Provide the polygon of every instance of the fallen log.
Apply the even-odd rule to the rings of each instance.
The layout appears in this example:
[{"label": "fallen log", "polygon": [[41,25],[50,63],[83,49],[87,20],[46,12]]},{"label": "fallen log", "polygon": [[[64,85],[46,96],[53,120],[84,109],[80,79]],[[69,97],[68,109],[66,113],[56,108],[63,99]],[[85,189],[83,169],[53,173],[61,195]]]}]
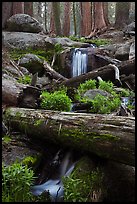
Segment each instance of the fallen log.
[{"label": "fallen log", "polygon": [[45,60],[43,64],[46,74],[46,76],[50,77],[52,79],[60,80],[63,81],[68,79],[66,78],[57,72],[53,69],[52,68]]},{"label": "fallen log", "polygon": [[36,87],[31,86],[20,83],[19,83],[15,80],[13,80],[2,78],[2,103],[8,106],[25,107],[33,108],[37,108],[39,103],[39,98],[41,91]]},{"label": "fallen log", "polygon": [[24,132],[33,138],[43,139],[60,145],[72,147],[81,151],[85,151],[93,153],[103,158],[107,158],[119,162],[133,166],[135,165],[135,117],[114,116],[112,115],[90,114],[80,113],[64,112],[45,110],[41,110],[18,108],[8,108],[5,114],[5,119],[9,121],[10,126],[15,130]]},{"label": "fallen log", "polygon": [[10,106],[17,106],[18,102],[19,95],[23,92],[23,88],[27,87],[26,86],[26,85],[18,83],[18,82],[3,78],[2,79],[2,103],[4,104],[8,104]]},{"label": "fallen log", "polygon": [[[80,83],[84,83],[87,80],[92,79],[96,79],[99,75],[103,80],[107,81],[109,80],[113,82],[115,81],[115,71],[111,64],[109,64],[104,66],[87,73],[81,75],[76,77],[71,78],[62,82],[61,85],[64,85],[68,87],[78,87]],[[119,68],[120,75],[125,74],[127,76],[135,73],[135,61],[134,59],[132,60],[123,61],[117,64],[118,70]]]}]

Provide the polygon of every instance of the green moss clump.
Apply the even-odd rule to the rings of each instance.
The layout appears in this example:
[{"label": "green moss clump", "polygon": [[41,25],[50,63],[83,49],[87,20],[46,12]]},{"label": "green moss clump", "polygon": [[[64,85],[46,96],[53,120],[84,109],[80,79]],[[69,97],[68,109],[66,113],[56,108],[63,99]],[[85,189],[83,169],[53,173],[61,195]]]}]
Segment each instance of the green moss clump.
[{"label": "green moss clump", "polygon": [[70,36],[69,38],[74,41],[85,43],[89,43],[94,44],[97,46],[110,44],[111,41],[107,39],[87,39],[83,37],[79,38],[75,36]]},{"label": "green moss clump", "polygon": [[7,144],[11,142],[12,139],[11,138],[9,135],[6,135],[2,137],[2,141]]},{"label": "green moss clump", "polygon": [[29,75],[24,75],[23,77],[20,77],[16,80],[20,83],[25,84],[30,84],[31,82],[31,76]]},{"label": "green moss clump", "polygon": [[40,155],[37,155],[33,156],[27,156],[22,160],[22,164],[26,165],[28,168],[35,168],[35,165],[37,165],[37,163],[40,157]]},{"label": "green moss clump", "polygon": [[71,102],[72,102],[70,98],[69,98],[64,90],[60,91],[56,91],[52,93],[47,92],[43,91],[40,97],[41,99],[41,107],[45,109],[51,110],[64,111],[70,111],[71,107]]}]

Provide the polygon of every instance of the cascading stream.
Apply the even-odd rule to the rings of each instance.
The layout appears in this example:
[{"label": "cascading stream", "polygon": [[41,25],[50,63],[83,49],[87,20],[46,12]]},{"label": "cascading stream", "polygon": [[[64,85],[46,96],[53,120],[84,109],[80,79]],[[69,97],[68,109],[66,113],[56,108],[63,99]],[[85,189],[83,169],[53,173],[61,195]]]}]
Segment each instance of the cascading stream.
[{"label": "cascading stream", "polygon": [[[64,192],[62,180],[61,181],[62,176],[69,176],[73,170],[76,163],[71,161],[71,156],[72,156],[70,151],[65,154],[63,159],[60,165],[59,169],[59,173],[58,178],[54,179],[50,179],[44,183],[39,185],[32,186],[31,190],[32,194],[37,196],[42,194],[45,191],[49,191],[51,197],[51,201],[53,202],[57,202],[62,200],[64,195]],[[59,152],[58,151],[53,160],[53,163],[57,156],[58,157]]]},{"label": "cascading stream", "polygon": [[84,48],[75,48],[73,53],[72,62],[72,77],[78,76],[82,74],[87,73],[87,69],[88,57],[87,50]]}]

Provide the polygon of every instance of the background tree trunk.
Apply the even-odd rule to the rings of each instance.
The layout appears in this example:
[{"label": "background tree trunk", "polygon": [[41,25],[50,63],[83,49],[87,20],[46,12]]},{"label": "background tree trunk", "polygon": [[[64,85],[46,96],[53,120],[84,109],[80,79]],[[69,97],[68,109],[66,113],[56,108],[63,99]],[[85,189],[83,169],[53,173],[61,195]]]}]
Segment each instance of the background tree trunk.
[{"label": "background tree trunk", "polygon": [[75,37],[77,35],[77,31],[76,18],[76,11],[75,6],[76,2],[73,2],[73,18],[74,32]]},{"label": "background tree trunk", "polygon": [[12,12],[13,2],[2,2],[2,29],[6,28],[5,27],[6,21],[12,16]]},{"label": "background tree trunk", "polygon": [[13,2],[13,16],[14,14],[18,14],[21,13],[19,14],[24,13],[24,2]]},{"label": "background tree trunk", "polygon": [[116,12],[115,17],[116,15],[115,20],[115,27],[117,28],[121,28],[125,26],[125,23],[126,25],[129,21],[129,12],[130,2],[116,2]]},{"label": "background tree trunk", "polygon": [[53,11],[54,21],[55,25],[56,35],[61,36],[62,34],[61,28],[60,15],[60,2],[52,2]]},{"label": "background tree trunk", "polygon": [[108,19],[108,2],[101,2],[103,3],[103,7],[104,17],[106,25],[107,26],[111,25],[110,24],[109,20]]},{"label": "background tree trunk", "polygon": [[93,153],[103,158],[112,159],[112,160],[133,166],[135,165],[135,117],[114,116],[109,114],[104,115],[98,114],[87,114],[67,112],[40,110],[31,109],[15,108],[9,108],[6,112],[6,120],[8,120],[11,127],[15,130],[19,130],[32,137],[36,137],[42,140],[43,139],[53,142],[60,145],[67,146],[77,149],[81,151],[85,151]]},{"label": "background tree trunk", "polygon": [[24,2],[24,13],[29,15],[32,16],[33,16],[33,2]]},{"label": "background tree trunk", "polygon": [[86,36],[90,34],[91,30],[92,19],[91,16],[92,16],[91,11],[91,2],[80,2],[81,8],[81,36]]},{"label": "background tree trunk", "polygon": [[63,26],[62,31],[63,29],[63,35],[65,36],[69,36],[70,30],[70,2],[64,2],[64,15]]}]

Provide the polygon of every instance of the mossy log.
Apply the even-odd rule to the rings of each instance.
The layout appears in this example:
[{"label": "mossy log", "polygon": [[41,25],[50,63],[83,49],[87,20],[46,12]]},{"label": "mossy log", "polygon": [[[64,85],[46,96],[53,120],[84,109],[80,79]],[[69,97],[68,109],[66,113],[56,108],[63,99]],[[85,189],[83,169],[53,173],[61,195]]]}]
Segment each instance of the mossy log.
[{"label": "mossy log", "polygon": [[[87,80],[92,79],[96,79],[99,75],[103,80],[107,81],[109,80],[115,83],[115,71],[111,64],[109,64],[104,66],[89,72],[81,75],[79,76],[74,77],[64,81],[63,83],[62,81],[62,85],[64,85],[68,87],[78,87],[80,83],[84,83]],[[135,60],[133,59],[131,60],[129,60],[118,63],[117,66],[119,70],[120,76],[123,74],[125,74],[127,76],[135,73]]]},{"label": "mossy log", "polygon": [[109,114],[108,115],[79,113],[65,112],[54,111],[46,110],[42,110],[19,108],[8,108],[5,113],[5,119],[9,121],[9,125],[15,130],[25,132],[29,136],[33,137],[40,139],[44,139],[60,145],[72,147],[81,151],[85,151],[93,153],[103,158],[107,158],[119,162],[133,166],[135,165],[135,117],[116,116]]}]

